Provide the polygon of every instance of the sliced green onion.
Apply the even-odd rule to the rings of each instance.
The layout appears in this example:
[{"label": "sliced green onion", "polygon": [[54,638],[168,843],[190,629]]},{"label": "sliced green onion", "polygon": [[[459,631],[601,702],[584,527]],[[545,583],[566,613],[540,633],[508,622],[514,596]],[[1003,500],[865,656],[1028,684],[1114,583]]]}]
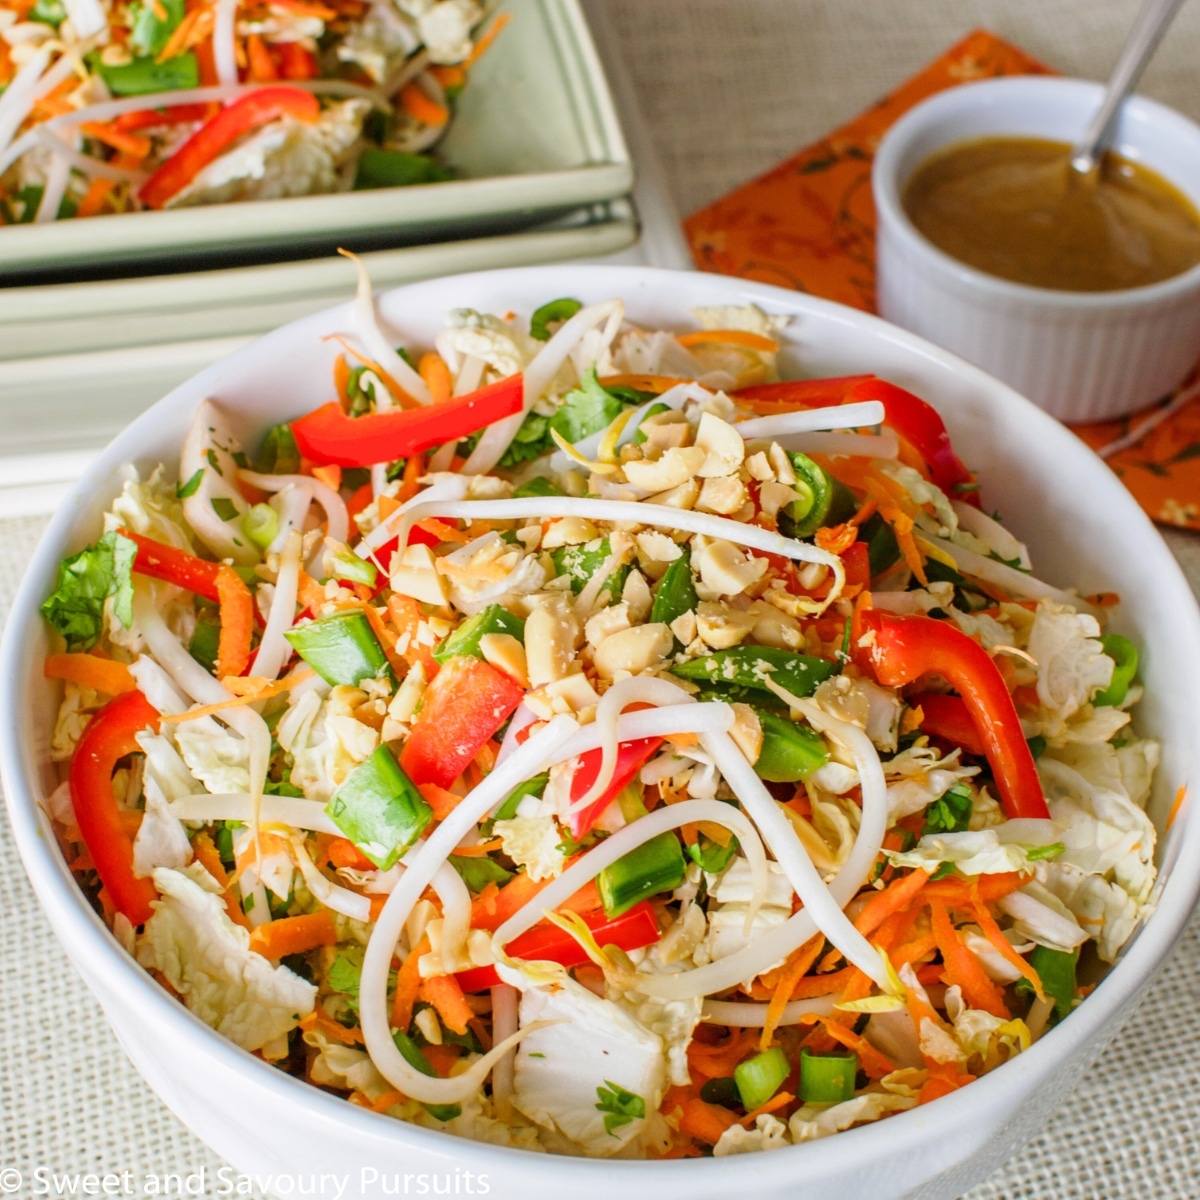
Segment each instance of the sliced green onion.
[{"label": "sliced green onion", "polygon": [[[430,1077],[436,1077],[436,1073],[415,1041],[404,1032],[393,1029],[393,1039],[397,1048],[408,1064],[420,1073]],[[424,1109],[436,1120],[447,1122],[461,1115],[462,1109],[459,1103],[445,1105],[435,1104],[423,1104]]]},{"label": "sliced green onion", "polygon": [[607,867],[597,876],[597,884],[603,906],[608,917],[614,919],[647,897],[679,887],[685,878],[686,864],[679,840],[673,831],[667,831],[651,839]]},{"label": "sliced green onion", "polygon": [[330,564],[334,578],[362,584],[368,587],[374,587],[378,577],[378,570],[374,564],[350,552],[337,552],[331,556]]},{"label": "sliced green onion", "polygon": [[277,511],[266,503],[259,503],[252,506],[242,519],[242,529],[249,540],[261,549],[265,550],[279,533],[279,519]]},{"label": "sliced green onion", "polygon": [[805,1048],[801,1050],[800,1069],[800,1084],[801,1098],[805,1104],[836,1104],[853,1098],[858,1064],[857,1054],[815,1055]]},{"label": "sliced green onion", "polygon": [[1114,661],[1114,668],[1110,683],[1107,687],[1093,696],[1092,703],[1094,707],[1109,706],[1118,706],[1123,703],[1137,673],[1139,658],[1137,647],[1128,639],[1118,634],[1103,635],[1099,640],[1104,649],[1104,653]]},{"label": "sliced green onion", "polygon": [[744,1108],[748,1112],[759,1108],[775,1095],[792,1069],[782,1049],[778,1047],[773,1048],[738,1065],[734,1073],[734,1080]]}]

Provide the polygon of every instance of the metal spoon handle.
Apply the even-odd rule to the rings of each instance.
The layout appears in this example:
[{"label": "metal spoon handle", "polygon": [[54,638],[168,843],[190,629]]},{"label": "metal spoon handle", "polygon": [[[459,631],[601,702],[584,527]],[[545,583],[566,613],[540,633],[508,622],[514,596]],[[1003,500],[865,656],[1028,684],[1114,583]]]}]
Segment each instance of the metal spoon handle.
[{"label": "metal spoon handle", "polygon": [[1071,164],[1074,170],[1083,174],[1090,172],[1105,148],[1113,121],[1121,105],[1138,80],[1143,70],[1181,4],[1183,0],[1146,0],[1137,16],[1115,67],[1108,81],[1102,103],[1081,138],[1072,149]]}]

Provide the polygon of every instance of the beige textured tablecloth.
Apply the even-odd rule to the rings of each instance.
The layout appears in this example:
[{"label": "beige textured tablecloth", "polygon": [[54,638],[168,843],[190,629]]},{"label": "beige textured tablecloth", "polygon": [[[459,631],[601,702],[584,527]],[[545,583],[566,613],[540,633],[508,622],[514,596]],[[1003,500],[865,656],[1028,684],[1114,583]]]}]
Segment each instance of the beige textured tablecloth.
[{"label": "beige textured tablecloth", "polygon": [[[689,212],[763,170],[858,111],[973,27],[984,24],[1067,73],[1103,77],[1137,6],[1133,0],[665,0],[606,0],[680,211]],[[151,1173],[213,1171],[221,1164],[161,1104],[127,1063],[89,994],[68,965],[38,908],[18,862],[6,824],[0,825],[0,1185],[5,1167],[25,1172],[22,1196],[33,1195],[33,1170]],[[1132,1020],[1045,1132],[1002,1170],[969,1194],[969,1200],[1175,1200],[1200,1197],[1199,1103],[1200,1035],[1194,1015],[1200,996],[1200,925],[1195,921]],[[1200,118],[1200,5],[1186,6],[1145,78],[1142,91]],[[0,521],[0,624],[44,521]],[[1200,590],[1200,542],[1174,533],[1169,542]]]}]

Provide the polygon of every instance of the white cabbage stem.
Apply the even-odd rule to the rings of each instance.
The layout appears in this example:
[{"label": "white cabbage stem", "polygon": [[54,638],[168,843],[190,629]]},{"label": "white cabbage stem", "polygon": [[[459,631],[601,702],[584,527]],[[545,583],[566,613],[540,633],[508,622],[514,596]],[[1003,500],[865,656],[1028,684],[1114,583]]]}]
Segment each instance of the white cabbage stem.
[{"label": "white cabbage stem", "polygon": [[978,508],[959,500],[951,500],[952,507],[958,518],[959,527],[987,544],[1000,558],[1010,561],[1017,559],[1021,567],[1027,570],[1032,566],[1027,547],[1006,528]]},{"label": "white cabbage stem", "polygon": [[617,720],[622,711],[632,703],[646,703],[657,706],[667,706],[685,703],[694,703],[693,697],[681,687],[664,678],[650,678],[634,676],[616,683],[605,692],[597,707],[594,725],[601,733],[601,764],[594,782],[585,794],[571,805],[571,812],[585,809],[597,801],[610,784],[616,767],[618,751]]},{"label": "white cabbage stem", "polygon": [[[263,826],[278,825],[339,836],[343,836],[342,831],[325,813],[325,803],[294,797],[263,795],[260,808],[260,820]],[[182,821],[228,821],[249,822],[253,811],[252,798],[249,793],[196,793],[171,802],[168,807],[173,816]]]},{"label": "white cabbage stem", "polygon": [[551,384],[562,366],[586,333],[606,320],[614,323],[613,336],[624,316],[624,303],[620,300],[610,300],[581,309],[560,327],[523,371],[523,410],[486,428],[462,470],[468,474],[486,473],[492,470],[508,448],[533,404]]},{"label": "white cabbage stem", "polygon": [[283,634],[294,624],[301,566],[302,536],[294,529],[289,535],[282,551],[270,609],[265,628],[253,663],[253,674],[260,678],[275,680],[283,666],[291,656],[292,649]]},{"label": "white cabbage stem", "polygon": [[608,522],[627,522],[700,534],[799,561],[819,563],[832,569],[835,584],[821,605],[822,612],[840,593],[846,579],[841,558],[814,546],[752,525],[709,514],[643,502],[561,497],[531,497],[516,499],[476,501],[435,501],[426,494],[413,507],[398,511],[364,540],[358,551],[364,556],[396,535],[403,547],[413,524],[427,516],[491,520],[555,518],[573,516]]},{"label": "white cabbage stem", "polygon": [[274,493],[282,491],[289,486],[304,487],[310,490],[313,498],[326,513],[327,536],[341,542],[347,542],[350,530],[349,519],[345,502],[336,491],[312,476],[302,475],[282,475],[266,474],[243,469],[239,473],[239,477],[260,490]]},{"label": "white cabbage stem", "polygon": [[882,989],[887,989],[889,979],[878,953],[847,917],[828,889],[792,826],[738,747],[728,735],[701,735],[702,746],[712,755],[717,767],[757,826],[794,889],[820,930],[848,961],[860,969]]},{"label": "white cabbage stem", "polygon": [[501,958],[505,945],[530,929],[608,866],[654,837],[689,823],[706,822],[720,825],[736,835],[749,863],[754,894],[759,897],[765,895],[768,881],[768,866],[762,842],[751,820],[735,806],[716,800],[688,800],[659,808],[629,824],[594,847],[500,926],[492,937],[497,958]]},{"label": "white cabbage stem", "polygon": [[416,901],[463,836],[523,781],[542,771],[557,748],[579,727],[573,718],[560,715],[532,736],[504,765],[496,767],[444,820],[418,853],[406,861],[406,870],[389,897],[372,930],[362,968],[360,990],[360,1016],[367,1051],[380,1074],[405,1095],[425,1103],[458,1103],[477,1092],[494,1065],[529,1028],[498,1044],[463,1073],[446,1079],[426,1077],[412,1068],[397,1049],[392,1039],[387,1006],[387,977],[397,940]]},{"label": "white cabbage stem", "polygon": [[867,401],[842,406],[798,411],[751,418],[735,423],[735,429],[745,440],[778,438],[783,435],[880,425],[884,418],[884,405],[878,401]]}]

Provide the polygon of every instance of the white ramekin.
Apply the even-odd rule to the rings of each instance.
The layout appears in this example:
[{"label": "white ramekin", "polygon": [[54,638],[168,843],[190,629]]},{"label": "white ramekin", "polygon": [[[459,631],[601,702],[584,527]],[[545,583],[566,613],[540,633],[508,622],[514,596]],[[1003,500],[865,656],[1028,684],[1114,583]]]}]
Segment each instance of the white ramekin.
[{"label": "white ramekin", "polygon": [[[930,154],[957,142],[992,135],[1024,135],[1073,142],[1101,101],[1101,85],[1074,79],[1027,76],[984,81],[950,89],[918,105],[893,127],[880,144],[873,168],[873,190],[877,213],[878,310],[882,316],[958,354],[1006,382],[1061,421],[1090,422],[1122,416],[1157,401],[1179,383],[1200,356],[1200,266],[1155,285],[1103,293],[1076,293],[1020,285],[985,274],[940,251],[918,232],[903,210],[900,195],[913,172]],[[1174,111],[1142,97],[1132,97],[1122,108],[1111,144],[1119,153],[1162,174],[1200,207],[1200,126]]]}]

